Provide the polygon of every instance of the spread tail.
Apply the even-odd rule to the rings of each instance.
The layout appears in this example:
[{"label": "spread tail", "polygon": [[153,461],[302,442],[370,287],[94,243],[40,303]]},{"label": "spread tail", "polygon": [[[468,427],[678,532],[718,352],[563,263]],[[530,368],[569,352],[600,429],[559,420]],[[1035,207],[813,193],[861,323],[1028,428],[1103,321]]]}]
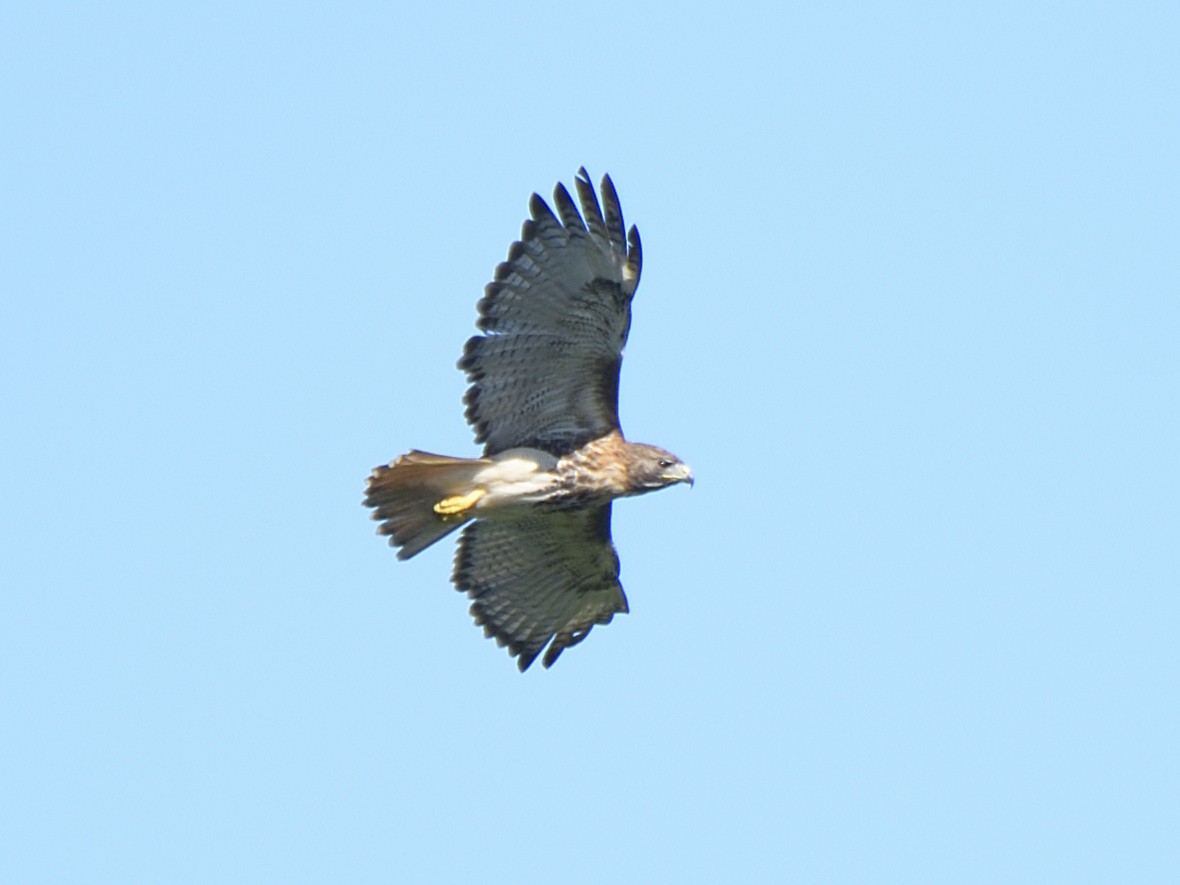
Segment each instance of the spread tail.
[{"label": "spread tail", "polygon": [[390,536],[390,544],[398,548],[398,559],[408,559],[470,520],[467,510],[478,498],[474,484],[474,476],[489,464],[489,460],[454,458],[414,450],[395,459],[390,465],[376,467],[368,480],[365,504],[373,509],[372,518],[381,521],[378,533]]}]

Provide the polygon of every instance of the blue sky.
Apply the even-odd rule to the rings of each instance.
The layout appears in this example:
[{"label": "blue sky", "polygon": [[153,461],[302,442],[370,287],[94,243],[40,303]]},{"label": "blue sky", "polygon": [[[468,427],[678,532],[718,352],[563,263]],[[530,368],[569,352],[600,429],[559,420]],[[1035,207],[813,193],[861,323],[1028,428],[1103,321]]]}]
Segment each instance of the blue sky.
[{"label": "blue sky", "polygon": [[[0,516],[1,878],[7,881],[743,881],[1006,882],[1173,881],[1180,862],[1172,819],[1180,792],[1180,468],[1180,117],[1180,15],[1175,4],[732,4],[709,13],[635,4],[103,5],[40,4],[0,12]],[[615,177],[627,219],[642,230],[646,263],[622,379],[621,416],[629,437],[669,447],[694,466],[697,483],[616,506],[614,530],[632,610],[545,670],[524,674],[468,621],[466,601],[449,587],[450,543],[400,564],[359,504],[368,470],[411,447],[470,455],[457,360],[483,286],[515,237],[532,191],[548,193],[582,166]]]}]

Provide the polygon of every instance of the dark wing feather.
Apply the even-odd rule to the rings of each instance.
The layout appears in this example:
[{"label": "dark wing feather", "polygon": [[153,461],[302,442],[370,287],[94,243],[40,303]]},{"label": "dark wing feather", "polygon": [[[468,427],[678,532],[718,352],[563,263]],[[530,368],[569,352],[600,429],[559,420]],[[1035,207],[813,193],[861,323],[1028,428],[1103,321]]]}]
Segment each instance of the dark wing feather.
[{"label": "dark wing feather", "polygon": [[605,215],[584,168],[575,180],[583,211],[581,216],[567,190],[559,183],[554,193],[557,214],[535,193],[530,202],[531,218],[524,223],[520,241],[514,243],[479,303],[479,328],[486,334],[469,339],[459,364],[471,383],[465,398],[468,419],[489,456],[519,446],[537,447],[561,456],[617,428],[618,376],[631,318],[631,301],[640,277],[642,258],[638,232],[633,226],[627,236],[617,194],[608,175],[601,184]]},{"label": "dark wing feather", "polygon": [[564,649],[583,640],[594,625],[608,623],[615,613],[628,612],[627,600],[618,579],[619,563],[610,535],[610,504],[598,508],[477,521],[464,528],[456,557],[453,580],[457,588],[467,593],[473,601],[470,611],[478,624],[518,659],[519,670],[526,670],[548,642],[542,665],[550,667]]}]

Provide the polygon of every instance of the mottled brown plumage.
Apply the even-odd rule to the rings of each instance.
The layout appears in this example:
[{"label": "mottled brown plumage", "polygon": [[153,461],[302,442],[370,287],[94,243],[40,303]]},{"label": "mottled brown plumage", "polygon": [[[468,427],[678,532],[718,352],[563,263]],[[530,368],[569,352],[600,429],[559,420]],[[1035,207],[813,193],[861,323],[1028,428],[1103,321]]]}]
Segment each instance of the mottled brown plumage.
[{"label": "mottled brown plumage", "polygon": [[484,446],[483,458],[465,459],[412,451],[372,471],[365,500],[401,558],[409,558],[464,524],[453,575],[455,586],[470,595],[472,615],[488,636],[507,646],[523,672],[547,645],[542,662],[548,668],[564,649],[583,640],[592,627],[628,610],[610,532],[611,500],[693,480],[689,468],[666,450],[624,440],[617,414],[619,371],[631,320],[630,305],[641,273],[641,242],[634,226],[626,233],[618,198],[609,175],[601,181],[602,205],[584,169],[575,178],[582,214],[563,185],[554,190],[556,213],[535,193],[530,202],[531,216],[478,304],[480,334],[468,340],[458,366],[467,373],[466,415]]}]

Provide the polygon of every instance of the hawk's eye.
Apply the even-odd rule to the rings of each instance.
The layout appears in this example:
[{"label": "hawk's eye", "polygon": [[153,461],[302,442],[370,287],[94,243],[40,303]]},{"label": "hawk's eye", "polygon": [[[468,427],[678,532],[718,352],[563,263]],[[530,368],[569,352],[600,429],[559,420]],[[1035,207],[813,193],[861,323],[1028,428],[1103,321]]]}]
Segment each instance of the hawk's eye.
[{"label": "hawk's eye", "polygon": [[658,466],[662,469],[666,469],[673,466],[674,462],[670,460],[666,459],[659,459]]}]

